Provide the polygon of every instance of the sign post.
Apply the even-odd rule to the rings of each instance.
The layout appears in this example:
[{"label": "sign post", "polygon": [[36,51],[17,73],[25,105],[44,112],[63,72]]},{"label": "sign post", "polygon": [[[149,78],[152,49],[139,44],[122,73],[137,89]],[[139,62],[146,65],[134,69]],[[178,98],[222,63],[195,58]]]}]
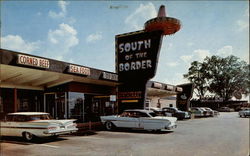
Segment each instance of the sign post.
[{"label": "sign post", "polygon": [[158,62],[158,58],[159,54],[163,35],[168,35],[173,34],[179,30],[181,25],[179,20],[171,17],[166,17],[165,12],[165,7],[162,5],[159,10],[157,17],[149,20],[145,23],[145,29],[140,31],[133,32],[119,35],[116,35],[116,71],[118,74],[118,81],[122,84],[118,86],[118,102],[119,112],[120,112],[126,109],[143,109],[145,104],[146,92],[146,85],[149,80],[155,76],[156,71]]},{"label": "sign post", "polygon": [[144,103],[146,95],[146,84],[148,80],[154,77],[157,68],[158,56],[160,49],[162,37],[162,32],[160,31],[147,32],[143,31],[139,31],[137,32],[129,33],[116,36],[116,71],[118,74],[118,80],[123,84],[118,87],[118,95],[119,109],[124,110],[124,109],[139,108],[144,109]]},{"label": "sign post", "polygon": [[178,85],[178,87],[180,87],[184,90],[179,94],[177,96],[177,106],[180,110],[187,111],[189,110],[190,106],[190,99],[191,99],[193,94],[194,84],[192,83],[188,83],[186,84]]}]

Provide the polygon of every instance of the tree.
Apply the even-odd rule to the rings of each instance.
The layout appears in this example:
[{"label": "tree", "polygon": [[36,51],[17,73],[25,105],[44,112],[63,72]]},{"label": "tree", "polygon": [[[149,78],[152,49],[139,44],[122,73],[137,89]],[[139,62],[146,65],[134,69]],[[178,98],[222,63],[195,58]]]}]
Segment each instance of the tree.
[{"label": "tree", "polygon": [[224,58],[217,56],[212,56],[210,59],[209,57],[205,58],[204,63],[206,67],[206,76],[209,81],[209,91],[221,97],[226,101],[232,98],[235,92],[239,92],[243,94],[248,94],[249,92],[249,66],[245,61],[241,61],[236,57],[231,55],[225,58]]},{"label": "tree", "polygon": [[[231,55],[225,58],[224,58],[217,56],[206,57],[203,62],[198,65],[197,67],[196,61],[192,62],[188,73],[183,76],[192,82],[195,83],[196,89],[199,90],[200,94],[203,92],[202,89],[205,88],[204,90],[208,90],[209,92],[214,94],[222,98],[226,101],[232,98],[235,92],[239,92],[242,94],[249,94],[249,88],[250,84],[249,79],[249,67],[250,67],[245,61],[241,61],[236,57]],[[201,76],[198,74],[194,75],[194,72],[195,73],[193,69],[197,69],[198,72],[203,74]],[[196,68],[199,67],[201,68]]]},{"label": "tree", "polygon": [[195,61],[191,63],[191,68],[190,66],[189,70],[187,74],[184,74],[184,78],[187,78],[190,82],[194,83],[194,92],[196,95],[197,96],[201,98],[202,97],[204,97],[208,89],[208,86],[205,75],[205,71],[204,73],[206,66],[204,64],[197,61]]}]

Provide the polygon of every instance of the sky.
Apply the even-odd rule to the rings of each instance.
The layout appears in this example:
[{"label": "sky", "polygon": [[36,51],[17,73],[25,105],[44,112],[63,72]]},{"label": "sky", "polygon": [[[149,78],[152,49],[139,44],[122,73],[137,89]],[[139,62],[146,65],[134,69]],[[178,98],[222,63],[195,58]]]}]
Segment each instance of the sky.
[{"label": "sky", "polygon": [[161,5],[165,5],[167,16],[176,18],[180,20],[182,24],[181,30],[171,36],[164,36],[161,48],[158,67],[154,81],[177,85],[188,82],[182,75],[187,73],[192,61],[201,61],[207,56],[217,55],[223,57],[234,55],[249,63],[249,1],[245,0],[237,1],[195,1],[193,0],[179,1],[83,1],[79,0],[75,1],[19,1],[1,1],[1,48],[7,49],[30,54],[63,61],[108,71],[115,72],[115,35],[142,30],[146,21],[157,16],[158,9]]}]

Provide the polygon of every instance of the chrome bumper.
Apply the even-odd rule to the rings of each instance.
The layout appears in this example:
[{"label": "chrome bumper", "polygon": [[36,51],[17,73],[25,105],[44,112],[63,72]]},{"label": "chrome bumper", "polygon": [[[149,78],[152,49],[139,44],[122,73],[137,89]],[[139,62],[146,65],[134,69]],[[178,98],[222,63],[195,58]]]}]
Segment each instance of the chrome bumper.
[{"label": "chrome bumper", "polygon": [[171,125],[173,126],[169,126],[164,129],[170,130],[178,127],[176,126],[178,125]]}]

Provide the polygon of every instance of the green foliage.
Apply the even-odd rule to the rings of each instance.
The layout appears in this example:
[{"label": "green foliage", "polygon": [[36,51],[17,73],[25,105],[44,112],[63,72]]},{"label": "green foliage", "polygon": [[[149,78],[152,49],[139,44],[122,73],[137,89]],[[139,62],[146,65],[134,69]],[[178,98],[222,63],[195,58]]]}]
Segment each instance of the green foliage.
[{"label": "green foliage", "polygon": [[190,66],[189,70],[187,74],[184,74],[184,78],[186,78],[191,82],[195,84],[194,87],[195,91],[194,91],[196,95],[200,97],[204,97],[204,96],[208,89],[208,86],[205,75],[205,66],[201,63],[197,61],[195,61],[191,63],[191,68]]},{"label": "green foliage", "polygon": [[187,78],[191,82],[195,83],[195,88],[197,91],[197,96],[202,97],[205,95],[206,91],[208,91],[224,99],[224,100],[228,100],[232,98],[235,92],[239,92],[243,94],[247,94],[250,92],[249,89],[250,84],[249,77],[249,65],[245,61],[241,61],[236,57],[232,55],[224,58],[217,56],[206,57],[202,63],[196,61],[192,62],[187,74],[184,74],[184,78]]}]

